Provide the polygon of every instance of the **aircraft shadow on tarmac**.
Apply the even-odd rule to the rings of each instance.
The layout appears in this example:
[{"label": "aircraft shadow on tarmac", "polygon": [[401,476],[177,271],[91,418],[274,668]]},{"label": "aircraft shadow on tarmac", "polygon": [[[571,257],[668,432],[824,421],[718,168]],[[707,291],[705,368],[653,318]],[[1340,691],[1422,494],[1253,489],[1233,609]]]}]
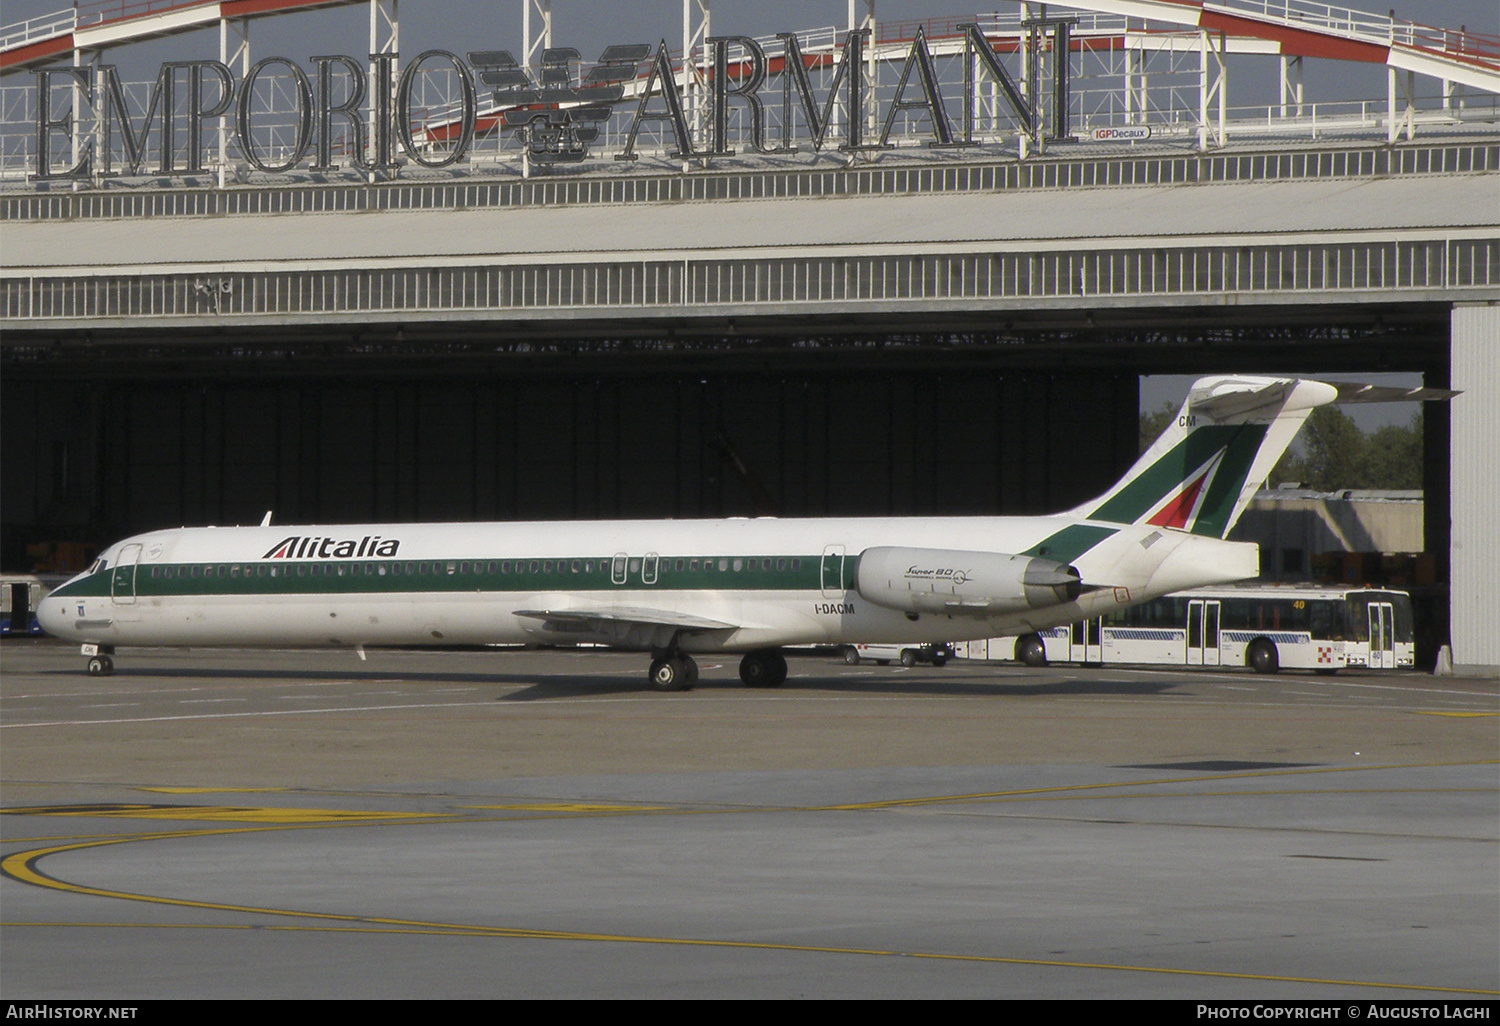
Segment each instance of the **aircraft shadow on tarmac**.
[{"label": "aircraft shadow on tarmac", "polygon": [[[1158,695],[1174,690],[1182,681],[1051,680],[1034,682],[997,683],[954,681],[935,681],[930,678],[909,679],[835,677],[795,674],[774,689],[765,689],[762,693],[769,695],[817,691],[825,692],[918,696],[965,696],[1030,697],[1054,695],[1090,695],[1109,696]],[[611,693],[648,692],[654,690],[649,683],[632,676],[579,678],[561,674],[542,680],[531,675],[532,686],[500,697],[501,701],[530,701]],[[693,690],[742,690],[743,686],[736,678],[700,678]]]},{"label": "aircraft shadow on tarmac", "polygon": [[[567,672],[529,673],[390,670],[365,666],[346,672],[324,669],[303,670],[259,667],[222,667],[204,668],[127,665],[116,669],[115,678],[149,677],[161,679],[299,683],[378,682],[520,686],[520,690],[497,697],[501,701],[527,701],[655,691],[643,674],[595,675],[578,676]],[[816,691],[864,694],[1023,697],[1058,695],[1156,695],[1171,692],[1186,680],[1141,681],[1060,679],[1029,680],[1019,675],[1008,677],[1005,682],[936,679],[932,676],[896,676],[873,670],[866,676],[795,673],[775,689],[766,689],[765,694]],[[699,690],[739,690],[744,687],[736,676],[702,678],[693,686]],[[75,668],[42,671],[49,676],[81,676]]]},{"label": "aircraft shadow on tarmac", "polygon": [[[210,678],[214,680],[277,681],[292,683],[382,682],[502,684],[535,681],[536,674],[509,674],[437,672],[433,671],[395,671],[365,668],[349,672],[268,668],[200,668],[158,667],[143,664],[118,666],[110,677],[115,678],[145,677],[184,680]],[[42,675],[69,677],[86,676],[82,671],[74,669],[41,670]]]},{"label": "aircraft shadow on tarmac", "polygon": [[871,694],[879,694],[1026,697],[1054,695],[1156,695],[1171,691],[1186,681],[1142,681],[1138,680],[1066,679],[1031,680],[1012,676],[1004,682],[983,682],[968,680],[942,681],[927,677],[916,679],[873,676],[867,678],[806,676],[790,678],[779,690],[802,688]]}]

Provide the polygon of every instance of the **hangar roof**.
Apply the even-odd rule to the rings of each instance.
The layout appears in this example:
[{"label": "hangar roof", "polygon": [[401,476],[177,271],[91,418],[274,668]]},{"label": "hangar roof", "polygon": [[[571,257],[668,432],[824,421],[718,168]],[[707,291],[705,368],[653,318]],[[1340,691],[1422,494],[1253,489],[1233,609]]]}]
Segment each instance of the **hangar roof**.
[{"label": "hangar roof", "polygon": [[1329,232],[1363,238],[1432,238],[1492,236],[1500,225],[1500,175],[1456,174],[1416,177],[1112,187],[917,195],[796,198],[594,206],[494,208],[71,221],[19,221],[6,224],[2,264],[7,277],[324,266],[395,266],[575,262],[632,255],[655,259],[773,252],[778,256],[900,252],[1017,251],[1075,248],[1085,239],[1093,249],[1213,243],[1327,241]]}]

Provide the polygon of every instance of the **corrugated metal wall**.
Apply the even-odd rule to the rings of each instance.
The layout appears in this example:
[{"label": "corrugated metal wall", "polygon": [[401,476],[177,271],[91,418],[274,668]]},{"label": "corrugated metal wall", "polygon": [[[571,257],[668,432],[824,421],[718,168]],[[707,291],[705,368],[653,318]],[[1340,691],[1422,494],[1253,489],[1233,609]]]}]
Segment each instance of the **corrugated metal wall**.
[{"label": "corrugated metal wall", "polygon": [[6,381],[5,392],[4,528],[6,557],[24,560],[24,542],[68,538],[104,544],[134,531],[178,525],[254,523],[270,508],[279,522],[498,520],[605,518],[1033,513],[1058,511],[1102,491],[1137,454],[1137,378],[1132,372],[1002,373],[889,368],[858,371],[572,375],[516,373],[412,380],[393,375],[354,381],[289,377],[273,381]]},{"label": "corrugated metal wall", "polygon": [[1500,675],[1500,305],[1456,305],[1451,316],[1451,387],[1464,391],[1451,404],[1452,509],[1451,514],[1451,623],[1452,655],[1455,671]]}]

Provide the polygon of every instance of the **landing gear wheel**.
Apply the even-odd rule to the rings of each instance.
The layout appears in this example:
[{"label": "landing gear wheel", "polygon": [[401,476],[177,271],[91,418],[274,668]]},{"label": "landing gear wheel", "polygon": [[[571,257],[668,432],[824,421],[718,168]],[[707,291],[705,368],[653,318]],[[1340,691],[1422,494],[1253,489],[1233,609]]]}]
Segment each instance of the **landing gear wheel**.
[{"label": "landing gear wheel", "polygon": [[908,668],[914,667],[917,662],[917,657],[915,652],[909,649],[903,649],[900,654],[899,661],[902,666]]},{"label": "landing gear wheel", "polygon": [[1279,656],[1275,644],[1265,638],[1258,638],[1251,643],[1246,652],[1246,663],[1255,673],[1270,675],[1279,672]]},{"label": "landing gear wheel", "polygon": [[650,681],[657,690],[667,692],[681,691],[690,688],[697,675],[697,667],[694,661],[685,656],[678,655],[674,657],[654,660],[650,668]]},{"label": "landing gear wheel", "polygon": [[779,651],[772,649],[748,653],[742,658],[739,671],[742,682],[748,687],[775,687],[784,682],[788,673],[786,661]]},{"label": "landing gear wheel", "polygon": [[114,670],[112,659],[107,655],[90,657],[87,666],[87,672],[92,676],[104,676],[111,675]]},{"label": "landing gear wheel", "polygon": [[1034,634],[1030,634],[1017,639],[1015,654],[1016,659],[1029,667],[1039,668],[1047,666],[1047,659],[1044,644],[1040,637]]},{"label": "landing gear wheel", "polygon": [[856,666],[860,664],[861,658],[857,650],[852,647],[844,649],[843,658],[845,665]]}]

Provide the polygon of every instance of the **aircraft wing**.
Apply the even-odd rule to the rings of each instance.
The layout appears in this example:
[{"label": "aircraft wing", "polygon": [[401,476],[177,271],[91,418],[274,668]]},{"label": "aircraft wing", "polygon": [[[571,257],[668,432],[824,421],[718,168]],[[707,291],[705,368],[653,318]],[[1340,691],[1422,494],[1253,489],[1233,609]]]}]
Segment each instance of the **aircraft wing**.
[{"label": "aircraft wing", "polygon": [[558,641],[573,642],[591,641],[637,649],[666,647],[675,635],[737,630],[741,626],[671,610],[611,606],[606,608],[574,608],[554,610],[515,610],[514,616],[539,621],[532,633]]}]

